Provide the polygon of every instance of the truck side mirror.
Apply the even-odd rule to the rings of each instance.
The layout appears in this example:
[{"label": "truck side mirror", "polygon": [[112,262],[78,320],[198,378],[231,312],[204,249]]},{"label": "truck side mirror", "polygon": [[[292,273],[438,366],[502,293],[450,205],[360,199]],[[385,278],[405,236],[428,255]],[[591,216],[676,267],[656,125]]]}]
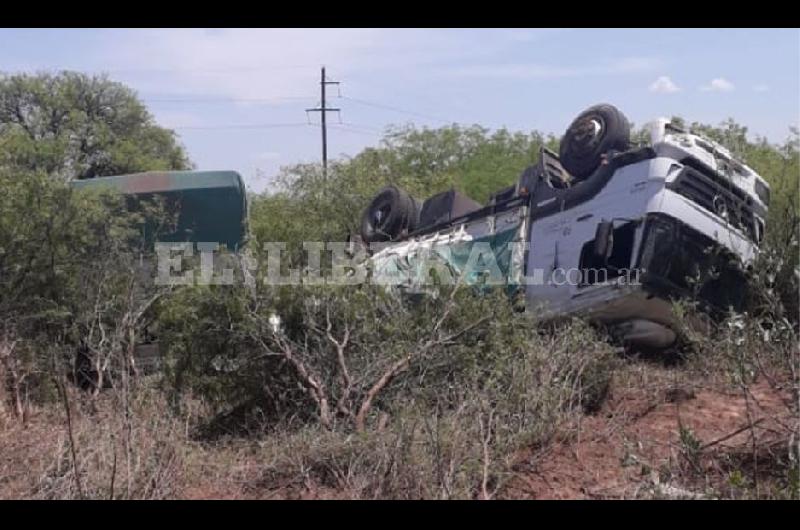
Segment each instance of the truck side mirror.
[{"label": "truck side mirror", "polygon": [[599,258],[606,260],[611,256],[613,249],[613,221],[602,220],[597,226],[594,244],[594,254]]}]

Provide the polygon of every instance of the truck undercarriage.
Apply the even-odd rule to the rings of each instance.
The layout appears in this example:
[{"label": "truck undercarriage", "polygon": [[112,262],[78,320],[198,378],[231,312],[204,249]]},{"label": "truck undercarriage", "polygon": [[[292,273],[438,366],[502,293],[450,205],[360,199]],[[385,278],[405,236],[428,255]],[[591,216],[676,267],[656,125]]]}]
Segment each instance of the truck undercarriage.
[{"label": "truck undercarriage", "polygon": [[769,189],[763,179],[716,144],[659,120],[651,125],[651,142],[644,146],[630,146],[627,121],[615,108],[602,104],[583,113],[566,132],[559,155],[542,148],[538,163],[524,170],[514,186],[497,192],[485,207],[452,190],[422,202],[391,186],[363,214],[362,239],[376,250],[368,263],[382,282],[409,291],[426,291],[430,286],[430,269],[445,270],[469,284],[501,284],[524,297],[526,310],[539,318],[556,318],[579,314],[609,327],[622,342],[643,349],[667,349],[676,342],[671,301],[683,297],[693,297],[712,314],[743,308],[746,265],[756,256],[764,231]]}]

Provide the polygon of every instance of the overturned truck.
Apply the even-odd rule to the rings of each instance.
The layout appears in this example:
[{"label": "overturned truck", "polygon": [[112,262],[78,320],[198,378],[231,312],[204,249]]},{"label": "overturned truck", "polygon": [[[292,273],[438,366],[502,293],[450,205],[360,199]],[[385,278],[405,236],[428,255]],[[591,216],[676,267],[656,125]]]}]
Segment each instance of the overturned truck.
[{"label": "overturned truck", "polygon": [[[720,145],[660,118],[647,125],[650,137],[643,145],[632,145],[629,122],[617,108],[603,104],[587,109],[572,122],[562,139],[558,155],[542,147],[538,163],[524,170],[515,184],[494,194],[484,206],[451,189],[420,202],[395,185],[382,189],[362,215],[361,238],[374,249],[368,263],[373,273],[383,281],[411,291],[425,292],[431,279],[431,269],[450,271],[467,283],[504,283],[525,310],[548,319],[578,314],[607,327],[623,342],[637,348],[657,350],[670,348],[677,342],[671,300],[691,294],[711,311],[738,309],[744,301],[744,276],[763,239],[770,191],[764,179]],[[475,253],[476,245],[488,251]]]},{"label": "overturned truck", "polygon": [[[182,244],[200,245],[222,246],[233,252],[237,252],[247,245],[248,235],[246,189],[241,175],[234,171],[150,171],[132,174],[101,177],[71,182],[74,189],[89,191],[110,191],[122,195],[129,211],[142,212],[149,207],[162,208],[142,216],[140,237],[135,240],[141,245],[137,270],[141,280],[138,291],[148,291],[155,281],[157,261],[153,251],[155,243]],[[158,349],[157,332],[153,323],[153,315],[148,311],[142,318],[143,331],[134,348],[134,358],[129,359],[133,368],[142,373],[154,372],[160,367],[162,359]],[[92,388],[110,380],[101,376],[102,369],[97,355],[92,356],[86,340],[82,340],[75,357],[72,377],[83,388]],[[149,298],[153,293],[137,292],[138,298]]]}]

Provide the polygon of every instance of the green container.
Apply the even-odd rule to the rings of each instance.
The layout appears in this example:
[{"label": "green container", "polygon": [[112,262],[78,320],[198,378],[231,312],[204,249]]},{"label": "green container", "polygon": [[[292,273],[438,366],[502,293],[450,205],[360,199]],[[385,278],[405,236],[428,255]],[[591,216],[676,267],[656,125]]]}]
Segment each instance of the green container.
[{"label": "green container", "polygon": [[247,206],[245,186],[241,176],[236,171],[155,171],[74,181],[72,185],[77,189],[96,189],[109,188],[118,191],[132,199],[128,201],[129,205],[157,197],[163,198],[170,211],[178,213],[176,230],[159,235],[155,240],[165,242],[216,242],[234,252],[240,249],[247,242]]}]

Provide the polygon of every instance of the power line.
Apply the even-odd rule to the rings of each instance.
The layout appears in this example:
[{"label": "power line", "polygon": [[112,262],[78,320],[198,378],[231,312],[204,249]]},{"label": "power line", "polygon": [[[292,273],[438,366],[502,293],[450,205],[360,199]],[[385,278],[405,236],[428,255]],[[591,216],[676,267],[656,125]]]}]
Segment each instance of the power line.
[{"label": "power line", "polygon": [[[168,128],[175,130],[224,130],[247,129],[265,129],[291,127],[321,127],[321,124],[316,123],[298,122],[296,123],[263,123],[241,124],[225,124],[203,125],[196,126],[190,125],[168,126]],[[352,132],[360,132],[372,134],[382,134],[381,130],[367,126],[345,122],[329,125],[329,127]]]},{"label": "power line", "polygon": [[354,128],[364,130],[369,132],[378,133],[382,133],[383,131],[382,129],[374,127],[368,125],[364,125],[348,122],[341,122],[338,126],[343,126],[349,128]]},{"label": "power line", "polygon": [[[304,123],[227,124],[204,126],[180,126],[171,128],[181,130],[214,130],[237,129],[266,129],[288,127],[317,126],[321,127],[323,171],[327,171],[327,112],[340,112],[339,108],[327,107],[326,85],[339,85],[339,81],[332,81],[327,79],[324,65],[321,69],[320,86],[320,101],[317,107],[306,109],[306,112],[320,112],[321,119],[319,124],[309,122]],[[145,101],[156,102],[172,102],[187,103],[264,102],[306,100],[313,98],[305,96],[278,96],[271,98],[232,98],[218,97],[178,98],[149,98]],[[346,96],[342,96],[340,92],[337,97],[362,105],[391,111],[445,123],[459,123],[454,121],[431,115],[377,102]],[[329,126],[340,131],[379,137],[384,131],[375,127],[347,122],[342,122],[340,117],[340,123]]]},{"label": "power line", "polygon": [[205,97],[191,98],[187,97],[147,98],[141,98],[145,101],[151,103],[243,103],[264,103],[284,101],[292,101],[313,100],[315,96],[281,96],[270,98],[245,98],[223,97]]},{"label": "power line", "polygon": [[326,107],[326,85],[339,85],[339,81],[326,81],[325,68],[323,65],[321,69],[320,87],[321,93],[320,106],[316,108],[306,109],[306,113],[311,112],[320,112],[321,118],[322,144],[323,177],[326,177],[327,173],[327,136],[326,117],[328,112],[339,112],[341,109]]},{"label": "power line", "polygon": [[410,115],[426,119],[438,121],[445,123],[458,123],[454,120],[448,120],[438,117],[404,109],[384,104],[351,97],[345,96],[341,96],[342,98],[353,102],[359,104]]},{"label": "power line", "polygon": [[234,66],[203,68],[184,68],[162,67],[136,68],[98,69],[111,73],[134,72],[141,72],[145,73],[149,72],[158,73],[220,73],[243,72],[263,72],[266,68],[272,71],[277,70],[286,70],[307,69],[314,68],[316,64],[271,65],[253,66]]},{"label": "power line", "polygon": [[[121,68],[86,67],[74,68],[61,66],[39,67],[34,70],[49,72],[72,71],[80,71],[99,72],[112,74],[125,73],[186,74],[225,74],[237,72],[263,72],[266,68],[272,71],[277,70],[290,70],[315,68],[315,64],[298,65],[278,65],[246,66],[238,67],[234,66],[214,68],[185,68],[163,67]],[[16,70],[21,72],[26,70]]]},{"label": "power line", "polygon": [[247,124],[224,124],[204,126],[179,126],[169,127],[167,128],[178,130],[215,130],[238,129],[263,129],[289,127],[306,127],[310,124],[300,122],[298,123],[279,123]]},{"label": "power line", "polygon": [[345,126],[336,124],[330,127],[343,132],[347,132],[356,134],[360,134],[373,137],[382,135],[380,131],[369,129],[363,129]]},{"label": "power line", "polygon": [[[397,85],[393,84],[386,85],[385,83],[377,82],[360,77],[355,81],[349,81],[351,87],[363,86],[367,88],[367,91],[361,93],[368,94],[381,94],[381,97],[387,100],[400,101],[409,94],[404,91],[396,90]],[[415,95],[415,106],[421,103],[423,108],[434,109],[438,109],[441,101],[437,99],[431,99],[430,93],[424,92]],[[357,93],[354,89],[350,93]]]}]

